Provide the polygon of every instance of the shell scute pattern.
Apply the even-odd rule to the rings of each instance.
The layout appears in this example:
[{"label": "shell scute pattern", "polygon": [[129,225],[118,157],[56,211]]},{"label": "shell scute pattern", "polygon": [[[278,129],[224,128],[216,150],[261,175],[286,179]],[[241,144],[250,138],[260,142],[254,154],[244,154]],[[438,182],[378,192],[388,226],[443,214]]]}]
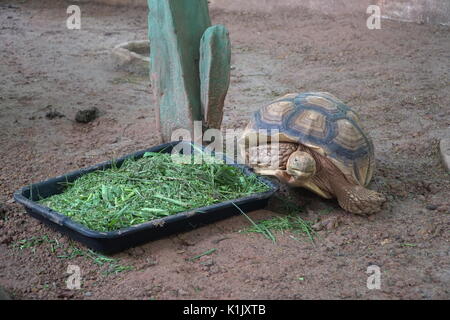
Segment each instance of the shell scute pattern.
[{"label": "shell scute pattern", "polygon": [[[371,180],[374,164],[374,154],[373,143],[360,126],[358,114],[331,94],[322,92],[311,92],[313,93],[291,94],[280,98],[256,112],[251,122],[250,130],[274,130],[280,132],[280,141],[300,143],[316,149],[322,154],[327,156],[347,175],[351,176],[362,185],[366,185]],[[269,131],[269,136],[274,134]]]},{"label": "shell scute pattern", "polygon": [[279,123],[283,122],[285,115],[289,113],[294,109],[294,105],[291,102],[287,101],[281,101],[279,102],[273,103],[263,107],[261,111],[261,120],[267,123],[279,124]]}]

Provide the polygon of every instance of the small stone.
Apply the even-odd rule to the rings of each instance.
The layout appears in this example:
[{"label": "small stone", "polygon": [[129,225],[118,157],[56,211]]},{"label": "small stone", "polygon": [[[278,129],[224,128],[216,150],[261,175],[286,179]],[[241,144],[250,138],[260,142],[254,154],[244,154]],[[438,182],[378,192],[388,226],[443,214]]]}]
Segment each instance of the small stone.
[{"label": "small stone", "polygon": [[431,194],[437,194],[440,190],[441,192],[441,188],[438,185],[434,184],[430,184],[429,183],[428,188]]},{"label": "small stone", "polygon": [[1,204],[0,205],[0,219],[3,220],[5,219],[7,211],[5,206]]},{"label": "small stone", "polygon": [[435,210],[439,207],[438,206],[433,204],[430,204],[426,206],[426,209],[431,210]]},{"label": "small stone", "polygon": [[115,137],[113,138],[108,141],[110,145],[111,144],[114,144],[118,142],[119,141],[119,137]]},{"label": "small stone", "polygon": [[68,299],[73,297],[74,295],[74,293],[70,291],[65,290],[65,291],[60,292],[57,296],[59,298],[64,299]]},{"label": "small stone", "polygon": [[179,288],[178,293],[180,296],[185,296],[189,295],[189,292],[185,291],[187,290],[180,289]]},{"label": "small stone", "polygon": [[160,286],[155,286],[151,288],[152,292],[157,293],[161,292],[162,291],[162,287]]},{"label": "small stone", "polygon": [[145,254],[145,250],[143,248],[139,247],[134,247],[136,248],[132,248],[129,252],[130,255],[135,256],[141,256]]},{"label": "small stone", "polygon": [[312,229],[315,231],[321,231],[324,227],[324,225],[320,222],[317,223],[312,226]]},{"label": "small stone", "polygon": [[390,183],[389,186],[392,192],[398,192],[396,193],[403,191],[403,184],[401,182],[397,181],[394,181]]},{"label": "small stone", "polygon": [[46,118],[51,120],[57,118],[61,118],[65,117],[65,115],[57,111],[51,110],[52,111],[48,111],[45,115]]},{"label": "small stone", "polygon": [[0,238],[0,244],[6,244],[6,245],[10,244],[13,240],[11,236],[7,235],[6,235]]},{"label": "small stone", "polygon": [[450,208],[446,207],[448,206],[442,205],[438,207],[437,210],[439,212],[443,213],[448,211],[449,209],[450,211]]},{"label": "small stone", "polygon": [[86,292],[84,295],[88,297],[92,296],[92,292]]},{"label": "small stone", "polygon": [[329,230],[336,229],[339,225],[339,219],[335,218],[337,219],[331,219],[331,218],[326,221],[326,229]]},{"label": "small stone", "polygon": [[207,267],[210,267],[214,265],[214,261],[212,259],[208,259],[208,260],[201,262],[201,264]]},{"label": "small stone", "polygon": [[98,110],[96,107],[92,107],[92,108],[85,109],[83,110],[79,110],[76,114],[75,118],[76,122],[81,123],[88,123],[96,119],[98,115]]},{"label": "small stone", "polygon": [[446,170],[450,171],[450,138],[445,138],[440,140],[440,144],[439,145],[440,149],[441,159]]},{"label": "small stone", "polygon": [[312,226],[312,229],[316,231],[319,231],[324,229],[328,230],[332,230],[337,228],[339,226],[340,222],[340,218],[337,216],[330,216],[320,221]]}]

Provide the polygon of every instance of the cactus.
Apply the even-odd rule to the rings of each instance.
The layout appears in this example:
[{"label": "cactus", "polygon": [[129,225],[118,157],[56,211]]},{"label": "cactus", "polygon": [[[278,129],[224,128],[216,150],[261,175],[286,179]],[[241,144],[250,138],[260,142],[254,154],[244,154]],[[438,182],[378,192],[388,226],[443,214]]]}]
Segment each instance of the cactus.
[{"label": "cactus", "polygon": [[203,35],[200,46],[200,74],[201,94],[202,116],[203,116],[204,128],[211,128],[220,129],[223,116],[223,111],[224,101],[228,90],[230,79],[230,68],[231,48],[229,39],[228,30],[222,25],[216,25],[207,29]]},{"label": "cactus", "polygon": [[[230,54],[228,34],[223,26],[211,26],[207,0],[148,0],[149,12],[148,26],[151,47],[150,66],[150,74],[157,112],[159,129],[163,142],[171,141],[172,132],[181,128],[190,130],[193,134],[194,121],[202,121],[207,127],[219,127],[222,119],[223,102],[228,88],[229,80]],[[201,51],[203,59],[199,57]]]}]

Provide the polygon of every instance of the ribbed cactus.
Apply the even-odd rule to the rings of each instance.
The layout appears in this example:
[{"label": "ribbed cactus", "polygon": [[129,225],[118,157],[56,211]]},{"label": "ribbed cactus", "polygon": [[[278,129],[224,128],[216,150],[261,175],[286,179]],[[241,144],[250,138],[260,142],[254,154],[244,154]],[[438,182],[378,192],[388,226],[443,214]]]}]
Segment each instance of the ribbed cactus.
[{"label": "ribbed cactus", "polygon": [[222,25],[216,25],[207,29],[203,35],[200,46],[200,67],[201,99],[202,111],[204,127],[220,129],[223,116],[223,111],[224,101],[228,90],[230,79],[230,68],[231,48],[227,29]]},{"label": "ribbed cactus", "polygon": [[224,100],[228,89],[230,64],[230,45],[227,29],[222,26],[211,26],[207,0],[148,0],[149,12],[148,26],[151,50],[150,74],[155,100],[158,110],[158,119],[159,127],[163,142],[169,141],[174,130],[181,128],[187,129],[193,132],[194,121],[203,121],[204,127],[219,128],[222,120]]}]

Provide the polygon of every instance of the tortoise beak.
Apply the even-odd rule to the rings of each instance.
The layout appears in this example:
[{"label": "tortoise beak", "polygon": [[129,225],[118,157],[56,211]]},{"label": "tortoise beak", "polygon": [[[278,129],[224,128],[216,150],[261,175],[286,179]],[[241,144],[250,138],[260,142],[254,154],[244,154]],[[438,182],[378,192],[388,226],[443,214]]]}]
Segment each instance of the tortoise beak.
[{"label": "tortoise beak", "polygon": [[299,179],[305,180],[311,178],[315,173],[315,171],[306,171],[295,168],[287,168],[287,173],[296,178]]}]

